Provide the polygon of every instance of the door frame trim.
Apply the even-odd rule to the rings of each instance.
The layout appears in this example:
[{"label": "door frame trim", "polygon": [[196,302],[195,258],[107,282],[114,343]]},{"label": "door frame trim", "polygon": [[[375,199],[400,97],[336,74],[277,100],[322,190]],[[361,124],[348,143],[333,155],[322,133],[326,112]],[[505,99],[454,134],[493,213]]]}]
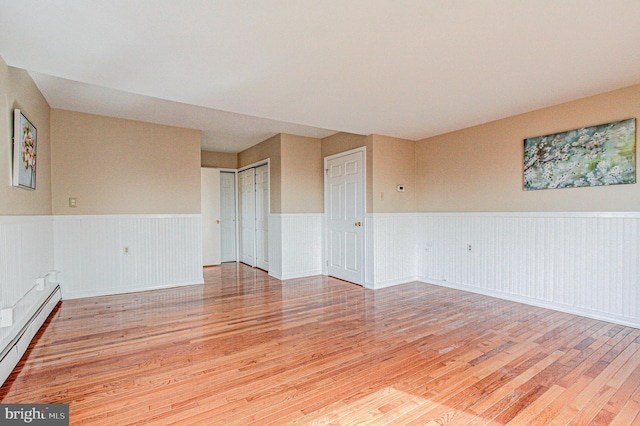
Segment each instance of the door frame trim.
[{"label": "door frame trim", "polygon": [[328,276],[328,262],[329,258],[328,235],[329,230],[328,223],[328,208],[329,204],[328,199],[328,161],[344,156],[360,152],[362,155],[362,175],[363,189],[362,193],[363,213],[363,226],[361,240],[361,247],[359,263],[362,273],[361,278],[361,282],[355,283],[364,286],[366,279],[365,261],[366,243],[366,235],[367,223],[366,219],[367,211],[367,169],[366,146],[356,148],[324,157],[324,210],[322,228],[322,248],[323,252],[322,271],[323,275]]}]

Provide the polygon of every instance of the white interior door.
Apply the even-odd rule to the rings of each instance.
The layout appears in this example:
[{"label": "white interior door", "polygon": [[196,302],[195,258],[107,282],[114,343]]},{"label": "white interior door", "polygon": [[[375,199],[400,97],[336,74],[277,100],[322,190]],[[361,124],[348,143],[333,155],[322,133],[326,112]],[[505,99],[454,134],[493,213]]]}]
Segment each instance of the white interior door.
[{"label": "white interior door", "polygon": [[220,170],[212,168],[201,168],[201,206],[203,241],[203,266],[218,265],[221,263],[221,251],[220,228],[219,220],[220,216]]},{"label": "white interior door", "polygon": [[364,230],[365,192],[364,156],[363,151],[358,151],[339,156],[333,156],[326,159],[326,183],[325,200],[327,216],[327,262],[328,274],[341,279],[359,284],[364,284]]},{"label": "white interior door", "polygon": [[249,169],[238,173],[239,187],[239,251],[240,261],[251,266],[256,266],[255,259],[255,186],[254,169]]},{"label": "white interior door", "polygon": [[256,226],[256,267],[269,271],[268,245],[268,228],[269,206],[269,182],[268,165],[264,165],[254,169],[255,171],[255,178]]},{"label": "white interior door", "polygon": [[220,203],[221,253],[221,262],[232,262],[236,261],[237,252],[236,251],[236,181],[234,172],[220,172]]}]

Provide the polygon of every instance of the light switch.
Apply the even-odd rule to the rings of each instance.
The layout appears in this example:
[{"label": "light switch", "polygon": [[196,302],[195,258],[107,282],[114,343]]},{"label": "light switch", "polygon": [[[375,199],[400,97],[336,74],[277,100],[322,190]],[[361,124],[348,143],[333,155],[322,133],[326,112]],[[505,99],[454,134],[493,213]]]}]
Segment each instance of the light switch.
[{"label": "light switch", "polygon": [[77,206],[77,199],[74,197],[70,197],[69,200],[69,207],[72,208],[76,208]]}]

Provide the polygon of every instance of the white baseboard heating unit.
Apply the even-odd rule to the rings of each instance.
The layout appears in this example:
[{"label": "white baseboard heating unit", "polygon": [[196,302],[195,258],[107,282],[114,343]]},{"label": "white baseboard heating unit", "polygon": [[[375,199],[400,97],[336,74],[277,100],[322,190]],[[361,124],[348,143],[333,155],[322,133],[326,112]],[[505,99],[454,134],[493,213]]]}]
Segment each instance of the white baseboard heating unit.
[{"label": "white baseboard heating unit", "polygon": [[0,385],[2,385],[11,373],[27,350],[31,341],[61,299],[61,292],[59,284],[55,283],[48,284],[41,282],[31,290],[14,306],[10,308],[3,308],[0,313],[0,335],[2,339],[0,343]]}]

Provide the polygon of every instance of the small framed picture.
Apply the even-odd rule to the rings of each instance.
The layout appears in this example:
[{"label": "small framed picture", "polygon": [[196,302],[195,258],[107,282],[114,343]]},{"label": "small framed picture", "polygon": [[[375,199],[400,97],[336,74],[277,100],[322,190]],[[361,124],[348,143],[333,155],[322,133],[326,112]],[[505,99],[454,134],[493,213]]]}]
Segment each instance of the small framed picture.
[{"label": "small framed picture", "polygon": [[37,149],[37,131],[35,126],[23,115],[19,109],[14,109],[14,132],[13,155],[13,186],[31,190],[36,190],[36,171]]}]

